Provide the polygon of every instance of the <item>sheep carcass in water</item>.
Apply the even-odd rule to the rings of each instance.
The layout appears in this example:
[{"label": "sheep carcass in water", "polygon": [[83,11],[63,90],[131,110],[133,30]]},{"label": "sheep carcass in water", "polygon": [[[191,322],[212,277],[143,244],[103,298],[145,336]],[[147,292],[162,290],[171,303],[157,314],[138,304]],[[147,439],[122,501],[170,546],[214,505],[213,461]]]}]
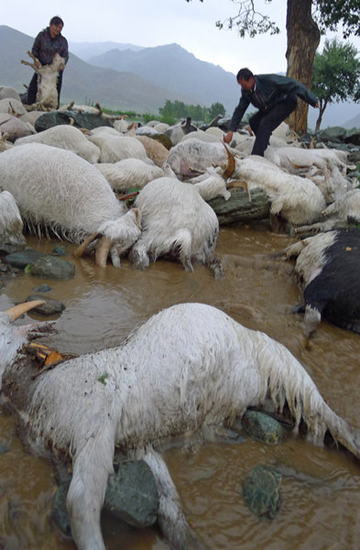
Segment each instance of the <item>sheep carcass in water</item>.
[{"label": "sheep carcass in water", "polygon": [[[323,399],[306,371],[287,349],[263,333],[245,328],[217,309],[204,304],[186,303],[173,306],[155,315],[119,346],[69,360],[31,380],[25,356],[20,351],[25,343],[41,329],[33,325],[14,327],[13,320],[22,312],[15,309],[0,314],[0,341],[2,393],[19,415],[26,441],[36,454],[45,454],[51,451],[55,458],[71,463],[73,474],[67,498],[72,533],[79,550],[105,550],[101,532],[100,517],[108,477],[113,471],[114,446],[118,445],[129,459],[145,459],[154,474],[160,496],[159,523],[172,548],[184,550],[200,548],[182,512],[178,494],[160,453],[163,444],[194,432],[206,439],[213,439],[217,432],[243,415],[248,407],[260,406],[270,397],[281,413],[286,403],[295,421],[295,432],[303,420],[311,438],[318,444],[323,443],[326,431],[359,459],[360,455],[360,435],[344,420],[335,414]],[[106,383],[100,382],[106,372]]]},{"label": "sheep carcass in water", "polygon": [[[53,234],[77,244],[86,239],[85,244],[89,245],[93,241],[102,237],[95,252],[98,265],[105,265],[109,249],[114,265],[120,266],[120,254],[129,248],[141,234],[139,212],[135,210],[125,213],[123,207],[117,199],[107,181],[95,167],[72,152],[38,143],[32,143],[15,147],[0,154],[0,187],[10,192],[15,199],[23,219],[31,232],[40,236],[43,231],[47,235]],[[83,242],[78,254],[82,254],[86,248]]]},{"label": "sheep carcass in water", "polygon": [[304,239],[297,243],[288,247],[284,252],[286,258],[293,258],[297,257],[295,269],[297,280],[304,294],[305,311],[304,324],[304,331],[307,338],[316,330],[323,317],[340,327],[360,334],[360,285],[359,281],[360,263],[360,230],[356,228],[347,229],[343,228],[323,233]]},{"label": "sheep carcass in water", "polygon": [[214,211],[202,198],[194,185],[182,182],[173,177],[163,177],[148,183],[136,198],[134,205],[141,212],[142,232],[139,238],[130,251],[129,258],[136,268],[144,269],[149,266],[150,261],[156,261],[158,257],[168,256],[179,259],[187,271],[193,271],[192,263],[207,265],[214,271],[215,278],[222,278],[222,269],[219,260],[214,255],[219,229],[218,219]]},{"label": "sheep carcass in water", "polygon": [[38,89],[36,99],[37,103],[35,105],[37,109],[50,111],[49,110],[57,109],[58,105],[58,99],[57,84],[59,73],[65,66],[65,61],[57,52],[54,56],[52,63],[49,65],[42,65],[36,57],[29,51],[26,52],[33,60],[33,64],[27,61],[21,60],[22,64],[31,66],[38,75]]}]

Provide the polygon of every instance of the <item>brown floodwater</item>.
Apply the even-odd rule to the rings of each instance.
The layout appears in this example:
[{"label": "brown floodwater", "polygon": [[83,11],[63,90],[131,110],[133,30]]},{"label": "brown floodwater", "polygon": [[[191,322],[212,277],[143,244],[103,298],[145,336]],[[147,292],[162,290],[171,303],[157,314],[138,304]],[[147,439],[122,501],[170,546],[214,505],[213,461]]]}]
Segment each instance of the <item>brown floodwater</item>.
[{"label": "brown floodwater", "polygon": [[[197,265],[192,273],[185,272],[180,264],[160,260],[144,271],[135,271],[125,259],[120,270],[109,265],[106,269],[97,268],[90,258],[78,259],[72,257],[73,245],[64,243],[68,258],[76,264],[76,276],[68,281],[46,281],[24,274],[7,283],[0,296],[1,311],[25,299],[38,284],[48,283],[52,289],[48,296],[63,302],[67,308],[57,319],[57,334],[43,341],[63,352],[84,353],[119,344],[133,329],[159,310],[180,302],[195,301],[211,304],[223,310],[245,326],[263,331],[286,346],[302,363],[331,407],[360,429],[357,383],[359,379],[360,336],[323,322],[316,332],[309,347],[304,346],[301,314],[291,314],[291,308],[302,300],[292,275],[292,264],[280,262],[262,262],[261,256],[280,250],[294,241],[287,236],[242,227],[221,229],[216,250],[223,260],[225,275],[223,281],[215,281],[208,269]],[[190,521],[209,550],[326,550],[354,550],[360,548],[360,464],[345,451],[315,446],[303,439],[292,437],[280,446],[269,446],[248,438],[243,443],[213,443],[191,448],[175,447],[165,452],[164,456]],[[46,460],[29,455],[17,437],[13,419],[2,412],[0,416],[0,443],[7,443],[8,451],[0,454],[0,549],[75,550],[74,543],[63,539],[50,523],[51,499],[57,487],[51,466]],[[242,495],[242,484],[248,472],[257,464],[271,464],[282,473],[282,507],[274,520],[259,520],[245,505]],[[137,530],[121,526],[110,516],[104,515],[102,523],[104,536],[108,550],[165,550],[169,548],[156,529]],[[28,245],[48,253],[57,243],[29,238]],[[28,322],[31,315],[21,322]]]}]

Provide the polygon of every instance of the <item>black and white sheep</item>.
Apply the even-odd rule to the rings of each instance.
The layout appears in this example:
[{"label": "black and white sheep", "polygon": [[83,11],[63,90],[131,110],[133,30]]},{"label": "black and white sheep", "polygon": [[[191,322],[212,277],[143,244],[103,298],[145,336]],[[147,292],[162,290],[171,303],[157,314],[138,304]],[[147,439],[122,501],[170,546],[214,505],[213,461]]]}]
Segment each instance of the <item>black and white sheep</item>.
[{"label": "black and white sheep", "polygon": [[297,280],[303,292],[305,306],[304,331],[307,338],[315,331],[323,317],[339,327],[360,333],[360,284],[359,280],[360,266],[360,230],[356,228],[341,228],[309,237],[289,246],[285,251],[285,258],[297,258],[295,269]]}]

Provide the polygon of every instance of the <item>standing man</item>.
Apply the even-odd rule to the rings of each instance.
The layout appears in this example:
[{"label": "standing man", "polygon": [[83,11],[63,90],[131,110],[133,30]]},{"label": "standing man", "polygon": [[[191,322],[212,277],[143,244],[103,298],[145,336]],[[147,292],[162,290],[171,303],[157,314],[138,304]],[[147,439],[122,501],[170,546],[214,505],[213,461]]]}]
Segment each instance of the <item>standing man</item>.
[{"label": "standing man", "polygon": [[[56,53],[65,59],[65,65],[69,60],[68,43],[65,37],[61,33],[64,23],[60,17],[56,16],[50,20],[49,26],[39,33],[35,39],[32,49],[32,53],[39,61],[43,65],[49,65],[51,64]],[[37,89],[37,82],[38,76],[35,72],[29,85],[25,102],[29,105],[36,103]],[[60,71],[57,83],[58,99],[58,107],[59,105],[63,71]]]},{"label": "standing man", "polygon": [[251,155],[263,156],[268,145],[271,134],[297,107],[298,96],[313,107],[318,107],[318,98],[301,83],[294,79],[276,74],[254,75],[248,68],[243,68],[238,73],[236,78],[243,91],[238,105],[235,109],[229,126],[229,130],[223,140],[227,143],[231,143],[234,131],[236,131],[250,103],[259,109],[249,120],[250,126],[256,137]]}]

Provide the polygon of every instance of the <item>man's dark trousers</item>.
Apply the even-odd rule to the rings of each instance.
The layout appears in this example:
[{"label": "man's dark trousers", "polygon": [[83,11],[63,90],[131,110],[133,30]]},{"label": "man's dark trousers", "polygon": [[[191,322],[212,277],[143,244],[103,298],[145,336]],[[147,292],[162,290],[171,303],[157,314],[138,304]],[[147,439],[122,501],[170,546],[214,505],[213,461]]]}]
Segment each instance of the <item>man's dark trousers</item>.
[{"label": "man's dark trousers", "polygon": [[270,111],[266,112],[258,111],[250,118],[249,122],[250,126],[256,137],[253,149],[251,154],[254,155],[264,156],[265,149],[267,148],[271,134],[275,128],[276,128],[294,111],[297,106],[298,100],[296,94],[289,94],[285,99],[275,105]]}]

